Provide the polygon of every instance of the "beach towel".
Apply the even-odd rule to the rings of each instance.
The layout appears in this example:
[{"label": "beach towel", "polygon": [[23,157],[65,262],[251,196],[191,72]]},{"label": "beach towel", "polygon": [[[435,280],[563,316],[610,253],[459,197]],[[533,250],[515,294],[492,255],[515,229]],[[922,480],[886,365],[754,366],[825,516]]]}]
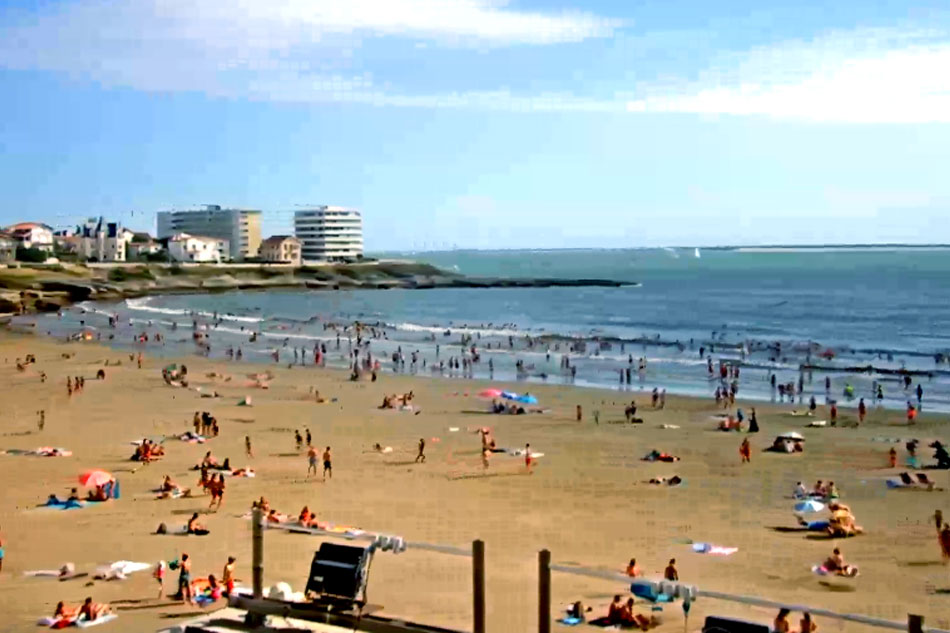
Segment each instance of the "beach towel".
[{"label": "beach towel", "polygon": [[825,420],[817,420],[810,422],[807,426],[807,427],[814,428],[819,428],[826,427],[827,425],[827,421]]},{"label": "beach towel", "polygon": [[716,555],[721,555],[725,556],[730,555],[738,551],[738,548],[734,547],[728,547],[718,546],[707,543],[694,543],[692,546],[693,551],[697,553]]},{"label": "beach towel", "polygon": [[822,576],[834,576],[844,578],[853,578],[859,575],[858,569],[853,566],[849,566],[849,573],[843,574],[839,574],[835,571],[827,568],[824,564],[820,565],[816,565],[812,566],[812,572],[817,575]]},{"label": "beach towel", "polygon": [[557,620],[558,623],[568,626],[575,626],[582,623],[584,621],[580,618],[572,617],[564,617]]},{"label": "beach towel", "polygon": [[69,618],[58,618],[56,619],[48,617],[41,618],[37,623],[40,626],[57,629],[72,626],[79,628],[86,628],[109,622],[118,618],[118,614],[107,614],[100,617],[93,621],[80,620]]},{"label": "beach towel", "polygon": [[96,570],[93,577],[96,579],[103,579],[107,580],[116,579],[123,579],[130,574],[151,569],[153,565],[143,563],[122,560],[100,566]]}]

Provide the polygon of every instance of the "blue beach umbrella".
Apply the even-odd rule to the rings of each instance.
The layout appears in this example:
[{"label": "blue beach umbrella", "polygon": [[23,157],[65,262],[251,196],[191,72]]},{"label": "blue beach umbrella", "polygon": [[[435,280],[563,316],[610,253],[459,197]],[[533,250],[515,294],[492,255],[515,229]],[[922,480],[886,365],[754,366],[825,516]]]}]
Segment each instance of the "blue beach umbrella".
[{"label": "blue beach umbrella", "polygon": [[538,399],[534,396],[530,394],[526,393],[515,398],[516,401],[527,404],[538,404]]},{"label": "blue beach umbrella", "polygon": [[807,500],[797,503],[794,507],[795,512],[800,513],[816,513],[821,511],[825,508],[824,504],[814,500]]}]

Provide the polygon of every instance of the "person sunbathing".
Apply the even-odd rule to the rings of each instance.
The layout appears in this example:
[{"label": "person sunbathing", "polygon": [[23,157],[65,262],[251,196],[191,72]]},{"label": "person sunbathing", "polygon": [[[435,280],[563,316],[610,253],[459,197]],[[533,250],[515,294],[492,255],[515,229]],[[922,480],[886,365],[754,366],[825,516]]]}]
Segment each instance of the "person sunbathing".
[{"label": "person sunbathing", "polygon": [[849,577],[856,575],[857,569],[853,566],[846,563],[841,553],[839,548],[835,548],[832,554],[823,564],[824,569],[837,575]]},{"label": "person sunbathing", "polygon": [[306,527],[310,527],[312,519],[314,518],[314,516],[307,506],[304,506],[300,513],[298,517],[298,521],[302,526]]},{"label": "person sunbathing", "polygon": [[59,619],[71,620],[75,619],[78,615],[81,607],[66,605],[63,601],[59,601],[52,617],[55,621]]},{"label": "person sunbathing", "polygon": [[612,602],[609,606],[608,610],[607,619],[608,624],[613,625],[618,625],[622,623],[621,616],[623,606],[621,602],[621,595],[615,595]]},{"label": "person sunbathing", "polygon": [[201,466],[207,468],[218,468],[219,464],[210,451],[208,451],[201,462]]},{"label": "person sunbathing", "polygon": [[104,486],[96,486],[94,490],[89,492],[87,499],[89,501],[96,501],[98,502],[105,501],[109,498],[105,490]]},{"label": "person sunbathing", "polygon": [[200,535],[208,534],[209,530],[198,521],[199,514],[196,511],[189,520],[186,526],[186,533]]},{"label": "person sunbathing", "polygon": [[170,492],[180,487],[171,479],[169,475],[165,475],[161,488],[161,492]]},{"label": "person sunbathing", "polygon": [[273,523],[277,524],[285,522],[285,518],[283,516],[279,515],[276,509],[271,509],[266,518],[268,523]]},{"label": "person sunbathing", "polygon": [[252,502],[252,509],[260,509],[264,513],[269,512],[270,508],[269,503],[263,495],[258,501]]},{"label": "person sunbathing", "polygon": [[91,597],[87,597],[79,611],[79,618],[83,618],[87,621],[94,621],[101,617],[112,613],[112,609],[108,604],[102,603],[93,603]]}]

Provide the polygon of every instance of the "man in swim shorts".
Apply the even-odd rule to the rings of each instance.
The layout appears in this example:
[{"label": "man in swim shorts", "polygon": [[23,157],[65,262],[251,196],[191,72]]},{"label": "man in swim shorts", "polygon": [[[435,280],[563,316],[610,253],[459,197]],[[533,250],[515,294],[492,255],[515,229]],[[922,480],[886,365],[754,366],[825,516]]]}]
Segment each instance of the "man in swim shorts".
[{"label": "man in swim shorts", "polygon": [[311,470],[315,476],[317,473],[317,467],[318,461],[316,448],[311,445],[308,449],[308,458],[309,462],[308,471],[308,478],[310,475]]},{"label": "man in swim shorts", "polygon": [[528,473],[530,474],[533,472],[532,469],[533,462],[532,453],[530,448],[530,444],[526,444],[525,451],[525,465]]},{"label": "man in swim shorts", "polygon": [[326,480],[328,472],[332,480],[332,475],[331,450],[330,446],[327,446],[323,454],[323,477],[324,481]]}]

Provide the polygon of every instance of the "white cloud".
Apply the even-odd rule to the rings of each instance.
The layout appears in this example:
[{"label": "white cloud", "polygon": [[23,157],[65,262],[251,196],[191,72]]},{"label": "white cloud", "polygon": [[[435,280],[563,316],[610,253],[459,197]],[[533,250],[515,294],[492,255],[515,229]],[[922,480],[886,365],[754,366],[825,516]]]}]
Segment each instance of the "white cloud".
[{"label": "white cloud", "polygon": [[950,41],[936,31],[900,31],[859,30],[835,34],[810,42],[796,42],[755,50],[727,61],[728,67],[715,67],[702,75],[698,81],[672,87],[646,87],[644,96],[627,103],[628,112],[672,112],[711,115],[757,116],[823,122],[868,123],[907,123],[950,122]]},{"label": "white cloud", "polygon": [[[505,88],[466,90],[467,71],[480,68],[476,53],[452,76],[432,79],[460,86],[454,93],[435,89],[401,90],[390,83],[401,77],[376,75],[381,53],[364,51],[366,38],[401,38],[422,70],[426,57],[440,54],[439,47],[539,46],[615,36],[624,22],[583,12],[520,11],[499,0],[161,0],[144,0],[128,4],[89,0],[42,9],[38,17],[0,11],[0,67],[64,72],[107,85],[154,91],[197,91],[216,97],[312,103],[338,102],[409,108],[464,108],[520,112],[673,113],[764,117],[815,122],[892,123],[950,122],[950,38],[945,31],[907,26],[834,32],[811,40],[787,42],[743,52],[718,55],[694,81],[675,77],[655,85],[631,85],[619,75],[612,95],[584,96],[585,87],[565,76],[564,88],[542,93],[518,93]],[[682,35],[674,32],[662,36],[682,47]],[[637,61],[647,66],[649,57]]]}]

